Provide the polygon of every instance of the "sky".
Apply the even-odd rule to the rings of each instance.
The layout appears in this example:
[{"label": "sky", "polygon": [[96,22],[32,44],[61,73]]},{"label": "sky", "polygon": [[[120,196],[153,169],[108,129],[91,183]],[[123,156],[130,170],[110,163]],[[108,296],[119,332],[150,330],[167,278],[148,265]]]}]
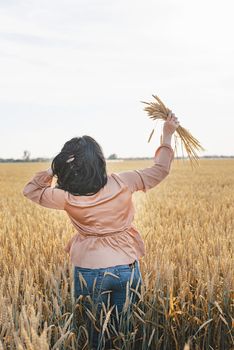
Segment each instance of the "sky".
[{"label": "sky", "polygon": [[[155,150],[159,145],[163,122],[156,123],[149,118],[141,101],[153,101],[152,93],[158,95],[179,119],[181,125],[189,130],[201,143],[206,150],[198,155],[234,155],[234,121],[233,112],[234,82],[234,23],[233,19],[234,7],[233,1],[199,0],[194,1],[182,0],[120,0],[116,1],[110,0],[0,0],[0,112],[1,122],[0,145],[0,158],[22,158],[24,150],[29,150],[32,157],[54,157],[60,150],[65,142],[75,136],[90,135],[100,144],[106,157],[115,152],[120,157],[153,157]],[[151,131],[156,126],[155,133],[149,144],[148,138]]]}]

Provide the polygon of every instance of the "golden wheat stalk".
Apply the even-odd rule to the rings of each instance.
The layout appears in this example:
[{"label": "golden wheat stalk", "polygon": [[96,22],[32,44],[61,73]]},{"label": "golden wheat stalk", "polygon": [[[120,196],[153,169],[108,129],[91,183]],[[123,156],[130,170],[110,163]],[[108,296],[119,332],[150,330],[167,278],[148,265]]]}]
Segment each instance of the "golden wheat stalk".
[{"label": "golden wheat stalk", "polygon": [[[183,152],[183,147],[184,147],[190,160],[192,165],[195,164],[193,163],[198,164],[199,155],[195,152],[198,151],[203,151],[205,150],[197,139],[186,129],[179,125],[176,131],[181,140],[181,147]],[[170,109],[165,106],[158,96],[154,95],[152,95],[155,99],[157,101],[148,103],[150,102],[140,101],[148,106],[143,109],[147,111],[149,116],[154,120],[166,120],[170,111]],[[175,137],[175,150],[177,154],[177,137]],[[149,137],[148,141],[149,143],[151,139],[154,132],[154,128]]]}]

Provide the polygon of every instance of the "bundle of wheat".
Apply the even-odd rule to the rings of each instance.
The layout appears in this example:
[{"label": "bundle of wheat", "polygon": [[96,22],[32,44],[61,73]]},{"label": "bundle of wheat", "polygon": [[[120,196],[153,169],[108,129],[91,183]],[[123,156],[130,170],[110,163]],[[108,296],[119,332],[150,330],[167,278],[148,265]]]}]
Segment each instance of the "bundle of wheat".
[{"label": "bundle of wheat", "polygon": [[[177,129],[176,128],[176,132],[181,140],[181,145],[182,153],[184,156],[183,149],[183,145],[185,149],[190,160],[192,165],[198,163],[198,161],[199,157],[195,150],[202,151],[200,150],[205,150],[201,145],[199,141],[186,129],[179,125]],[[168,116],[168,114],[171,110],[165,106],[158,96],[154,95],[152,95],[156,100],[156,102],[152,102],[148,103],[149,102],[141,101],[141,102],[146,104],[149,105],[143,109],[148,112],[148,114],[152,119],[156,120],[160,119],[162,120],[166,120]],[[175,151],[177,154],[177,135],[175,135]],[[154,128],[149,137],[148,141],[149,143],[151,139],[154,132]]]}]

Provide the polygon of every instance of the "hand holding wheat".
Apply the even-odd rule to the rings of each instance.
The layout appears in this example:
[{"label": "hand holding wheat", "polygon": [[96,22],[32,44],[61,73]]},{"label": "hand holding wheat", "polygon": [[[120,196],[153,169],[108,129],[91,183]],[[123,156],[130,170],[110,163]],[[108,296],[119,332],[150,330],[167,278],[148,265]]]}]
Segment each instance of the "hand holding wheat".
[{"label": "hand holding wheat", "polygon": [[[176,129],[176,133],[181,140],[181,144],[182,152],[183,154],[183,146],[185,148],[192,166],[194,162],[198,164],[199,157],[195,150],[205,150],[197,139],[186,129],[179,125]],[[162,120],[167,121],[169,113],[173,114],[156,95],[152,95],[156,100],[156,102],[147,103],[149,102],[140,101],[148,105],[148,106],[143,109],[148,112],[148,114],[152,119],[157,120]],[[147,142],[149,142],[155,130],[153,129]],[[176,144],[177,140],[175,135],[175,149],[177,153],[177,146]],[[165,126],[165,129],[168,129],[168,126]]]},{"label": "hand holding wheat", "polygon": [[168,116],[165,122],[164,121],[163,130],[163,134],[166,135],[171,135],[175,132],[179,125],[179,123],[178,119],[175,115],[175,114],[170,111],[169,110]]}]

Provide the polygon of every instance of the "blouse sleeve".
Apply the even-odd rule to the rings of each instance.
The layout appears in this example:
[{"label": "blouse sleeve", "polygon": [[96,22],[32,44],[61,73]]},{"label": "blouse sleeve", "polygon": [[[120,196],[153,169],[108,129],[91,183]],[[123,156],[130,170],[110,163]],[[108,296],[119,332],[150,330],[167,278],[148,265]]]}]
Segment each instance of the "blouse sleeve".
[{"label": "blouse sleeve", "polygon": [[23,195],[32,201],[40,205],[48,208],[59,209],[63,210],[65,205],[65,191],[63,190],[51,187],[53,176],[50,169],[48,169],[44,171],[37,172],[34,176],[25,186],[23,190]]},{"label": "blouse sleeve", "polygon": [[166,143],[162,143],[155,152],[154,159],[154,163],[152,166],[142,169],[128,171],[117,173],[121,179],[128,187],[132,193],[135,191],[141,191],[145,192],[150,189],[154,187],[158,184],[169,174],[172,160],[174,159],[174,152],[171,146]]}]

